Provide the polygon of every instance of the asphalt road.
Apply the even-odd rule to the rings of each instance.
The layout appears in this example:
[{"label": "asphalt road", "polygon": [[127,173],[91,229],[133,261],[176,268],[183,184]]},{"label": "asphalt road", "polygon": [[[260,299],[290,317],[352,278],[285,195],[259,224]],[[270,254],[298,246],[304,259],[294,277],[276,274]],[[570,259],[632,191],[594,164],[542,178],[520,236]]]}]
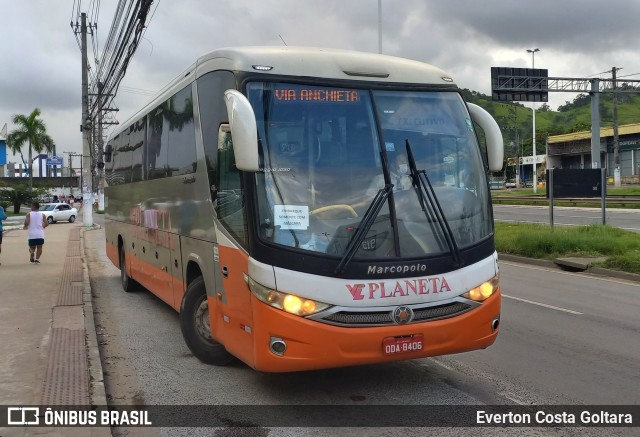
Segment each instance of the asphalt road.
[{"label": "asphalt road", "polygon": [[505,395],[518,403],[544,402],[563,404],[640,404],[640,398],[640,335],[640,284],[501,261],[501,284],[503,288],[503,304],[500,336],[489,352],[473,352],[445,359],[476,369],[486,369],[487,378],[495,378],[513,385],[504,387]]},{"label": "asphalt road", "polygon": [[[550,224],[549,206],[526,206],[504,205],[493,205],[494,217],[495,221],[508,222],[533,223]],[[554,207],[553,212],[554,220],[554,225],[581,225],[602,224],[602,210],[598,208]],[[605,216],[605,222],[609,225],[634,232],[640,232],[640,209],[621,209],[607,208]]]},{"label": "asphalt road", "polygon": [[[638,363],[640,359],[639,285],[505,262],[501,263],[501,279],[504,293],[501,332],[495,345],[483,351],[405,362],[289,374],[268,374],[257,372],[240,363],[227,367],[206,366],[193,357],[183,342],[176,312],[146,291],[126,294],[120,288],[118,271],[104,255],[103,231],[85,232],[85,242],[94,300],[95,316],[109,399],[114,404],[191,405],[236,404],[240,405],[307,404],[350,405],[394,405],[402,404],[441,405],[520,404],[640,404]],[[634,435],[628,430],[569,428],[439,428],[435,430],[408,428],[251,429],[249,434],[241,428],[216,429],[215,435],[347,435],[351,437],[375,435],[499,435]],[[214,435],[211,429],[120,429],[113,429],[114,435]]]}]

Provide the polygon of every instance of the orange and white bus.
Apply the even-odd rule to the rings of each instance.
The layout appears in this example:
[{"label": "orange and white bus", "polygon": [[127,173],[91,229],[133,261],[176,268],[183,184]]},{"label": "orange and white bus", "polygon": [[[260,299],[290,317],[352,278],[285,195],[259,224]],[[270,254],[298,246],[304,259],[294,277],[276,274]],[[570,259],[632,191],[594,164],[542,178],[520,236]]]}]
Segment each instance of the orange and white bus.
[{"label": "orange and white bus", "polygon": [[[140,284],[178,311],[184,340],[197,359],[222,366],[237,358],[259,371],[284,372],[404,360],[486,348],[496,340],[500,316],[500,290],[487,171],[502,168],[503,148],[501,132],[491,116],[476,105],[465,103],[451,77],[442,70],[420,62],[384,55],[328,49],[281,47],[223,48],[201,57],[132,118],[113,132],[106,145],[105,231],[108,256],[121,271],[122,287],[128,291]],[[481,148],[477,128],[482,130],[486,145]]]}]

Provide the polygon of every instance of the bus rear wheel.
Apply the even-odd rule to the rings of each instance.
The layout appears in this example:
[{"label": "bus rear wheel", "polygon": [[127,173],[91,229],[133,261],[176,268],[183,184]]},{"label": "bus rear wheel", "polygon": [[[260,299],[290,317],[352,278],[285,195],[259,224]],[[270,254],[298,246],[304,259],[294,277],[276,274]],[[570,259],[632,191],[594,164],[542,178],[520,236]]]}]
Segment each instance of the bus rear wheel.
[{"label": "bus rear wheel", "polygon": [[125,292],[130,292],[135,291],[139,288],[139,284],[133,279],[129,276],[126,270],[125,253],[124,246],[120,247],[119,256],[120,271],[121,285]]},{"label": "bus rear wheel", "polygon": [[228,352],[223,345],[215,341],[211,335],[211,325],[208,304],[204,279],[200,276],[190,283],[187,289],[184,297],[180,314],[180,323],[182,332],[185,342],[193,354],[201,361],[205,363],[220,366],[228,365],[234,361],[235,357]]}]

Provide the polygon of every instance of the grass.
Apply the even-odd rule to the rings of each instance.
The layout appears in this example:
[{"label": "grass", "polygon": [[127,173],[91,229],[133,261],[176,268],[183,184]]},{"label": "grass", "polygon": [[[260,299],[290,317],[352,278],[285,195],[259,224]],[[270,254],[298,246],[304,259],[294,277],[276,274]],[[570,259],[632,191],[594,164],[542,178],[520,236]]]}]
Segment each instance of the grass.
[{"label": "grass", "polygon": [[495,239],[498,252],[523,256],[532,258],[553,259],[560,257],[607,257],[606,261],[597,266],[640,274],[640,234],[625,231],[611,226],[601,225],[566,227],[556,227],[552,228],[546,225],[503,223],[496,222],[495,227]]}]

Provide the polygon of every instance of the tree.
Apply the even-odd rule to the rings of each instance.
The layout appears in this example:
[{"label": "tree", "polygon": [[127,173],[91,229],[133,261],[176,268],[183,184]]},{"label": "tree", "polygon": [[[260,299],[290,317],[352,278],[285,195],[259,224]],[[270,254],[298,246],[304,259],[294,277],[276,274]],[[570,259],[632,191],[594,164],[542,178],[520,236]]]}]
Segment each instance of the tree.
[{"label": "tree", "polygon": [[48,152],[52,151],[55,146],[54,142],[48,134],[46,128],[44,121],[40,118],[41,112],[39,108],[35,108],[29,115],[18,114],[13,116],[12,120],[13,124],[19,126],[9,134],[7,138],[7,146],[15,153],[19,153],[24,144],[28,143],[28,160],[29,182],[29,191],[33,191],[32,160],[32,149],[39,153],[45,150]]},{"label": "tree", "polygon": [[549,112],[551,111],[551,107],[547,104],[549,103],[543,103],[538,109],[538,111],[543,112]]},{"label": "tree", "polygon": [[20,214],[20,206],[24,204],[28,205],[39,197],[45,194],[48,190],[44,188],[37,188],[34,190],[30,190],[26,185],[22,184],[20,185],[16,185],[12,187],[0,187],[0,200],[7,201],[13,205],[13,214]]}]

